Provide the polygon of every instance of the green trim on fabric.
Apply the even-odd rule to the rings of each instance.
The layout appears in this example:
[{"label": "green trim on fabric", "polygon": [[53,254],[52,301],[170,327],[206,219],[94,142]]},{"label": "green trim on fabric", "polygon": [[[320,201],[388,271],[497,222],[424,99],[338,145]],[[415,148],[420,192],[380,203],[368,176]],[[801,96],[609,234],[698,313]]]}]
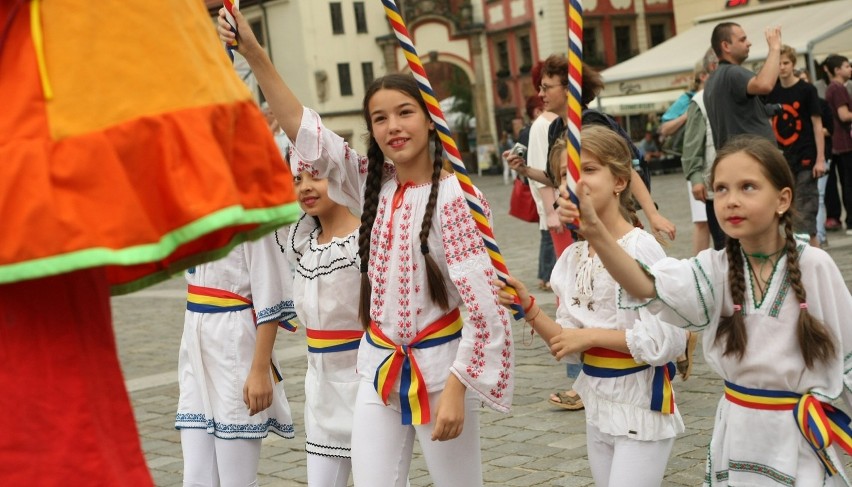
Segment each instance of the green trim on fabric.
[{"label": "green trim on fabric", "polygon": [[258,228],[238,234],[225,247],[200,254],[205,257],[192,256],[172,265],[167,269],[146,276],[133,282],[116,286],[122,293],[137,290],[160,281],[181,270],[178,265],[184,268],[226,255],[234,246],[246,240],[257,238],[282,226],[296,222],[301,212],[297,202],[292,202],[277,207],[246,210],[240,206],[228,207],[203,217],[162,236],[158,242],[119,249],[91,248],[45,258],[0,266],[0,284],[4,284],[56,275],[88,268],[108,266],[129,266],[155,262],[164,259],[182,245],[228,227],[258,223]]}]

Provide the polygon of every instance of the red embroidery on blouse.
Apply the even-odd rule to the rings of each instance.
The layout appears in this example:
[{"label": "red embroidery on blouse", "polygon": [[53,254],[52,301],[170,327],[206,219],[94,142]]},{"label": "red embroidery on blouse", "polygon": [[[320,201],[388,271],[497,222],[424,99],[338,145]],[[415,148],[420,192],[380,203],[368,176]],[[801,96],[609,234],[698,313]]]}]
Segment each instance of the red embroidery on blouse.
[{"label": "red embroidery on blouse", "polygon": [[441,211],[443,215],[441,232],[448,264],[452,265],[461,263],[475,256],[486,252],[482,239],[471,217],[465,201],[461,196],[444,205]]}]

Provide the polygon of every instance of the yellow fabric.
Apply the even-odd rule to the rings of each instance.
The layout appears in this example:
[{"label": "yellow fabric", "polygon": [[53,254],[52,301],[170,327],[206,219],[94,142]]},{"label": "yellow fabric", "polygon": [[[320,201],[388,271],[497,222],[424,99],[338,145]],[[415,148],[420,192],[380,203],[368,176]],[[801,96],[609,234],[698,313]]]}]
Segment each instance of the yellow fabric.
[{"label": "yellow fabric", "polygon": [[[41,16],[46,37],[44,46],[47,74],[52,84],[54,97],[47,105],[50,133],[55,140],[99,130],[142,116],[250,99],[252,95],[236,74],[215,32],[215,25],[205,10],[203,1],[167,2],[168,8],[163,8],[163,3],[143,0],[93,2],[80,0],[49,0],[41,3]],[[84,10],[87,15],[75,15]]]}]

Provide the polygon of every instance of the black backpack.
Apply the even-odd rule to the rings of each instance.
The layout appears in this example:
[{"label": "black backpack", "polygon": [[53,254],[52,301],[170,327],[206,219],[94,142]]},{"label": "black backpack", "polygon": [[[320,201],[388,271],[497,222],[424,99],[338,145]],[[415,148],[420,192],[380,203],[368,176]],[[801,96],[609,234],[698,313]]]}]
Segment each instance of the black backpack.
[{"label": "black backpack", "polygon": [[[582,125],[601,125],[608,128],[618,134],[625,140],[633,156],[633,167],[636,168],[649,192],[651,189],[650,170],[640,150],[636,146],[623,128],[618,123],[614,118],[609,115],[593,109],[585,108],[582,113]],[[548,161],[550,156],[550,151],[557,139],[567,133],[567,129],[559,116],[550,125],[548,133]],[[554,180],[553,176],[550,172],[548,163],[546,173],[551,180]]]}]

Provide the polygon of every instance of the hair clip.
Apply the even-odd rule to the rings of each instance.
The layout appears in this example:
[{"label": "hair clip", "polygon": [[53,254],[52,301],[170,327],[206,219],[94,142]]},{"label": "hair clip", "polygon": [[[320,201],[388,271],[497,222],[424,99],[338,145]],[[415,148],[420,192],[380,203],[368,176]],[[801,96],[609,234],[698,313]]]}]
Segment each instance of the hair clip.
[{"label": "hair clip", "polygon": [[738,304],[734,304],[733,307],[734,312],[741,312],[742,308],[742,306]]},{"label": "hair clip", "polygon": [[804,302],[799,304],[800,309],[806,310],[807,308],[808,310],[808,306],[807,302]]}]

